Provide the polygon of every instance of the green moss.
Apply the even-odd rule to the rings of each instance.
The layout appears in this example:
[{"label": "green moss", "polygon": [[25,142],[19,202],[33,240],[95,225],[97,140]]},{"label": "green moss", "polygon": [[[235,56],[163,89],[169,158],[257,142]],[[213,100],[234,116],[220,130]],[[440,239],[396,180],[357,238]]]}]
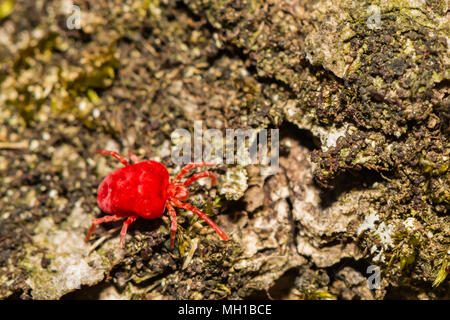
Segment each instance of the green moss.
[{"label": "green moss", "polygon": [[432,287],[437,287],[442,283],[444,282],[449,272],[448,271],[449,262],[448,258],[446,258],[441,262],[440,266],[441,265],[438,272],[436,277],[432,285],[434,286]]}]

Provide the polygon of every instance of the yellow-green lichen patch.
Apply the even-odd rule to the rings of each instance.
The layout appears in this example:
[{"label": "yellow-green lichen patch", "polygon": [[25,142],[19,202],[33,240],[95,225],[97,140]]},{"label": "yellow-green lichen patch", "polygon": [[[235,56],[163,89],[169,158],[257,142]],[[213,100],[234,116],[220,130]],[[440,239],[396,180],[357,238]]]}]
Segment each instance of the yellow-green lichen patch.
[{"label": "yellow-green lichen patch", "polygon": [[[91,250],[91,243],[85,241],[86,224],[90,222],[89,216],[82,211],[77,205],[63,228],[58,228],[51,217],[43,218],[36,227],[32,243],[25,248],[26,255],[19,265],[28,271],[29,275],[27,282],[31,289],[31,294],[34,299],[56,299],[72,291],[80,289],[82,285],[93,285],[103,280],[105,272],[111,269],[114,264],[120,259],[120,252],[117,248],[118,243],[114,241],[107,241],[98,252]],[[114,262],[105,258],[106,252],[113,250],[119,253]],[[47,263],[43,264],[44,259]]]},{"label": "yellow-green lichen patch", "polygon": [[224,176],[221,176],[219,179],[218,189],[220,194],[224,195],[227,200],[237,200],[241,198],[244,194],[247,188],[247,172],[245,168],[241,167],[231,167],[233,168],[228,168]]}]

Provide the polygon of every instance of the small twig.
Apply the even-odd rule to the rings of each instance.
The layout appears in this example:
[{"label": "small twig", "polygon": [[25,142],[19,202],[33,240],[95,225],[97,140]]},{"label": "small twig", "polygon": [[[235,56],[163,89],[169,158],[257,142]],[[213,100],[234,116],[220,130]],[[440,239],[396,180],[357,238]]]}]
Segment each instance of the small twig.
[{"label": "small twig", "polygon": [[156,281],[151,285],[148,288],[147,287],[145,292],[147,293],[151,291],[156,288],[156,287],[162,283],[162,279],[160,279]]},{"label": "small twig", "polygon": [[23,141],[21,142],[0,142],[0,149],[28,149],[29,147],[29,146],[27,141]]},{"label": "small twig", "polygon": [[89,247],[88,255],[92,253],[92,251],[93,251],[99,246],[109,237],[115,232],[121,229],[122,228],[120,225],[119,227],[109,230],[105,235],[101,236],[98,240],[94,242],[90,248]]},{"label": "small twig", "polygon": [[196,250],[198,246],[199,240],[200,239],[196,238],[191,241],[191,246],[184,262],[182,268],[182,270],[186,269],[188,265],[189,265]]}]

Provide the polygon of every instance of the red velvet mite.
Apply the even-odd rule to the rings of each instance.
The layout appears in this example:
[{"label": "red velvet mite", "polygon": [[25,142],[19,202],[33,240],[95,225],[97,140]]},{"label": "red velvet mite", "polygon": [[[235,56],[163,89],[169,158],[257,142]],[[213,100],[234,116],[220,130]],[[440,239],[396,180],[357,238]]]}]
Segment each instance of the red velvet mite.
[{"label": "red velvet mite", "polygon": [[226,233],[222,230],[200,210],[188,203],[181,202],[188,199],[189,195],[187,187],[199,178],[210,177],[214,186],[218,177],[207,170],[193,175],[182,183],[178,183],[192,168],[208,166],[215,166],[215,163],[193,162],[186,165],[174,180],[170,181],[168,171],[164,165],[156,161],[151,160],[139,162],[134,154],[129,153],[131,160],[137,163],[131,164],[122,156],[115,151],[99,150],[96,153],[112,156],[120,161],[125,167],[117,170],[108,175],[99,186],[97,198],[98,204],[102,211],[109,214],[101,218],[94,219],[91,227],[86,237],[87,242],[97,226],[101,223],[125,219],[120,235],[119,249],[122,248],[128,226],[139,217],[147,219],[155,219],[163,216],[166,207],[171,220],[171,247],[173,249],[177,227],[176,214],[174,206],[183,208],[196,214],[210,225],[225,242],[229,239]]}]

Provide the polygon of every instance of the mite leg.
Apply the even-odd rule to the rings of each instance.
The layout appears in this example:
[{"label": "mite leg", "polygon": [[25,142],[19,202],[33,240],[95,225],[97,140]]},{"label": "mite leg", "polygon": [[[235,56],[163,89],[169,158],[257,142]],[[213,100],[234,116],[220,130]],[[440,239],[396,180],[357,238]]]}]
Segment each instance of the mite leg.
[{"label": "mite leg", "polygon": [[185,186],[187,186],[191,184],[195,181],[201,178],[208,177],[210,177],[212,186],[213,186],[216,184],[217,180],[217,175],[208,171],[204,171],[193,175],[182,184]]},{"label": "mite leg", "polygon": [[173,201],[172,199],[172,204],[178,207],[180,207],[185,209],[191,211],[207,222],[217,233],[224,241],[228,241],[228,237],[226,233],[222,230],[221,230],[219,226],[212,221],[208,216],[197,208],[188,203],[182,203],[181,201],[174,199]]},{"label": "mite leg", "polygon": [[215,163],[197,162],[193,162],[188,164],[184,167],[182,169],[178,175],[173,182],[175,183],[182,179],[188,172],[194,168],[198,167],[209,166],[213,166],[217,165]]},{"label": "mite leg", "polygon": [[123,224],[122,229],[120,233],[120,237],[119,248],[120,249],[123,247],[124,239],[127,232],[128,226],[132,223],[137,219],[137,216],[130,216]]},{"label": "mite leg", "polygon": [[176,233],[177,227],[177,219],[175,210],[172,205],[168,202],[167,202],[166,206],[168,210],[170,216],[171,222],[171,233],[170,237],[171,243],[171,247],[173,250],[174,246]]},{"label": "mite leg", "polygon": [[115,216],[111,215],[107,215],[107,216],[93,220],[92,225],[90,228],[88,233],[85,239],[85,241],[88,241],[90,237],[95,230],[96,226],[105,222],[115,221],[120,220],[125,218],[123,217]]},{"label": "mite leg", "polygon": [[133,163],[135,163],[139,162],[139,161],[136,155],[134,154],[129,150],[128,153],[129,157]]},{"label": "mite leg", "polygon": [[97,154],[101,154],[108,155],[112,156],[117,159],[125,166],[127,166],[131,164],[122,156],[116,152],[115,151],[105,150],[96,150],[95,153]]}]

